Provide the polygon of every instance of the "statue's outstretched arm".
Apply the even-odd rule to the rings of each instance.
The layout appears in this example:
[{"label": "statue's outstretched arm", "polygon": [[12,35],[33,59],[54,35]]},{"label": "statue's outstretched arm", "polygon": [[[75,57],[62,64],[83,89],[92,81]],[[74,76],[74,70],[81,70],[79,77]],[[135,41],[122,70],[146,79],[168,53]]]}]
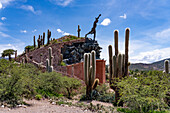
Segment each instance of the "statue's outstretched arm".
[{"label": "statue's outstretched arm", "polygon": [[98,20],[101,15],[100,13],[98,17],[97,18]]}]

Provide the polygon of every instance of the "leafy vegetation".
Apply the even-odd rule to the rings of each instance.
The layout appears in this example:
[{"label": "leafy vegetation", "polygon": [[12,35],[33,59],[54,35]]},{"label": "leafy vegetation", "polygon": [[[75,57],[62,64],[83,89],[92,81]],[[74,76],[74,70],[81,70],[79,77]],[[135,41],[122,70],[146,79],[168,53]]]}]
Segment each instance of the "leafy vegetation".
[{"label": "leafy vegetation", "polygon": [[37,100],[41,100],[42,99],[42,95],[38,94],[35,96],[36,101]]},{"label": "leafy vegetation", "polygon": [[16,50],[10,49],[6,49],[8,50],[4,50],[2,53],[2,57],[4,57],[8,56],[9,57],[9,61],[11,61],[11,55],[13,55],[15,51]]},{"label": "leafy vegetation", "polygon": [[71,96],[78,94],[75,92],[79,92],[75,90],[81,89],[80,88],[81,84],[82,85],[80,81],[76,79],[72,78],[69,78],[66,76],[62,78],[62,85],[65,90],[66,93],[67,91],[66,95],[67,94],[66,96],[69,98],[71,98]]},{"label": "leafy vegetation", "polygon": [[143,113],[144,113],[157,110],[159,111],[163,111],[169,107],[168,104],[169,97],[168,95],[170,91],[170,84],[169,86],[170,75],[168,74],[163,74],[163,72],[161,71],[141,71],[143,72],[138,72],[134,73],[133,71],[134,76],[133,77],[129,77],[124,79],[117,83],[120,90],[121,97],[120,100],[124,101],[127,106],[133,111],[137,111]]},{"label": "leafy vegetation", "polygon": [[60,65],[62,66],[66,66],[66,63],[62,61]]},{"label": "leafy vegetation", "polygon": [[81,89],[81,85],[80,81],[73,78],[65,77],[64,77],[59,74],[54,72],[50,73],[42,73],[34,66],[30,64],[23,64],[19,65],[13,62],[14,61],[10,62],[4,59],[0,59],[0,80],[1,78],[0,85],[0,103],[3,104],[5,103],[11,106],[11,107],[15,107],[17,104],[21,104],[23,100],[23,98],[32,99],[30,98],[40,99],[43,97],[50,98],[54,96],[57,97],[61,97],[64,95],[71,98],[72,95],[80,93],[73,90],[80,89]]},{"label": "leafy vegetation", "polygon": [[[39,100],[42,98],[59,98],[65,96],[68,98],[72,98],[75,94],[80,94],[82,90],[82,85],[80,81],[76,79],[67,77],[54,72],[48,73],[44,73],[40,72],[37,68],[30,64],[23,64],[19,65],[13,61],[9,61],[1,58],[0,63],[0,103],[2,104],[6,103],[12,107],[14,107],[18,104],[23,103],[23,98],[31,99],[32,98]],[[169,86],[170,74],[165,74],[161,71],[141,71],[137,70],[135,71],[130,71],[131,77],[125,78],[116,83],[120,91],[121,96],[120,101],[124,101],[124,106],[128,106],[125,108],[118,108],[117,111],[128,113],[166,113],[167,109],[169,109],[169,100],[170,84]],[[104,84],[99,86],[94,90],[92,92],[92,99],[104,102],[115,103],[115,96],[114,92],[108,92],[109,86]],[[99,107],[90,105],[86,108],[96,111]],[[63,104],[62,100],[56,104]],[[72,105],[71,102],[67,104]],[[79,106],[78,104],[74,106]],[[102,110],[104,108],[99,108]]]},{"label": "leafy vegetation", "polygon": [[33,45],[29,45],[25,47],[25,52],[27,48],[28,52],[33,50],[36,49]]},{"label": "leafy vegetation", "polygon": [[[107,91],[109,90],[109,86],[105,85],[107,84],[104,84],[100,85],[99,87],[99,84],[95,90],[92,90],[91,98],[92,96],[92,98],[90,99],[99,101],[103,102],[114,103],[115,101],[115,94],[116,93]],[[83,95],[80,100],[87,100],[86,96],[84,95]]]}]

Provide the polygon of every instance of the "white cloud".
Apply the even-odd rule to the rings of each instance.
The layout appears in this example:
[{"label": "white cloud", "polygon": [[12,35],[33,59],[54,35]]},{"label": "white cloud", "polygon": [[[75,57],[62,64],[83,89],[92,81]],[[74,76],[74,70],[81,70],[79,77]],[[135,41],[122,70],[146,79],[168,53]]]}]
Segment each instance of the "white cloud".
[{"label": "white cloud", "polygon": [[9,3],[16,0],[0,0],[0,9],[4,8],[8,5],[11,4]]},{"label": "white cloud", "polygon": [[51,2],[64,7],[69,5],[73,0],[48,0]]},{"label": "white cloud", "polygon": [[30,11],[35,14],[41,13],[41,11],[35,11],[34,7],[30,5],[23,5],[19,8],[29,11]]},{"label": "white cloud", "polygon": [[13,1],[16,1],[14,0],[0,0],[1,3],[4,4],[8,4]]},{"label": "white cloud", "polygon": [[101,25],[106,26],[108,26],[111,22],[112,21],[108,18],[105,18],[101,23]]},{"label": "white cloud", "polygon": [[125,13],[122,17],[121,15],[120,18],[126,19],[127,17],[127,15]]},{"label": "white cloud", "polygon": [[1,17],[1,20],[6,20],[6,17]]},{"label": "white cloud", "polygon": [[166,29],[162,31],[156,33],[155,36],[156,38],[163,39],[169,39],[170,37],[170,28]]},{"label": "white cloud", "polygon": [[2,3],[0,1],[0,9],[2,9]]},{"label": "white cloud", "polygon": [[64,32],[60,29],[57,29],[58,34],[59,33],[63,33]]},{"label": "white cloud", "polygon": [[21,33],[27,33],[27,31],[25,30],[20,30]]},{"label": "white cloud", "polygon": [[66,33],[66,32],[62,35],[70,35],[70,33]]},{"label": "white cloud", "polygon": [[60,29],[57,29],[57,32],[62,34],[63,35],[70,35],[70,33],[65,32]]},{"label": "white cloud", "polygon": [[145,33],[146,37],[150,38],[154,41],[157,41],[157,43],[162,44],[169,44],[170,38],[169,39],[170,35],[170,28],[166,28],[168,29],[164,29],[160,31],[154,32],[156,31],[147,31],[149,32]]},{"label": "white cloud", "polygon": [[[0,55],[1,57],[1,53],[4,51],[2,50],[11,49],[17,50],[17,53],[18,55],[23,53],[23,48],[24,50],[25,43],[21,42],[20,43],[16,43],[12,44],[8,43],[10,44],[0,44]],[[11,56],[14,57],[14,55]]]},{"label": "white cloud", "polygon": [[150,63],[161,60],[165,59],[170,57],[170,52],[167,51],[170,51],[170,47],[169,47],[167,48],[156,49],[151,51],[141,52],[137,55],[133,57],[131,57],[131,61],[134,63],[138,62],[139,64],[139,62],[142,63]]},{"label": "white cloud", "polygon": [[35,28],[32,32],[33,32],[33,33],[37,31]]},{"label": "white cloud", "polygon": [[11,37],[11,36],[0,31],[0,36],[7,38]]}]

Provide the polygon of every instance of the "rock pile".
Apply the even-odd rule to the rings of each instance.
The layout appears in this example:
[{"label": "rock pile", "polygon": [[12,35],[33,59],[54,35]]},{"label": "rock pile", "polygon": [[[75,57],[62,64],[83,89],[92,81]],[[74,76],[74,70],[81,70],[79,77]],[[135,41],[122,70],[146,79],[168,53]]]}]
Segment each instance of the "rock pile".
[{"label": "rock pile", "polygon": [[99,46],[98,42],[93,40],[89,38],[87,38],[86,37],[85,42],[76,42],[71,45],[64,45],[62,49],[61,47],[61,52],[63,55],[63,62],[67,63],[65,64],[70,64],[77,63],[83,60],[84,54],[85,53],[89,53],[93,50],[97,51],[96,52],[96,59],[100,59],[100,53],[101,51],[99,50],[103,49]]}]

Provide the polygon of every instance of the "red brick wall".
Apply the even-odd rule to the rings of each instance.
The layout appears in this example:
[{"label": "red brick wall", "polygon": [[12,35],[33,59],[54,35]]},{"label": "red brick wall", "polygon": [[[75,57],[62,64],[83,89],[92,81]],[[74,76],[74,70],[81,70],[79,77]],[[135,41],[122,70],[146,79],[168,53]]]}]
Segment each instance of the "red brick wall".
[{"label": "red brick wall", "polygon": [[105,60],[96,60],[96,79],[97,77],[100,81],[100,83],[105,83],[106,79],[105,72]]},{"label": "red brick wall", "polygon": [[[72,65],[67,65],[67,74],[72,75],[73,74],[77,77],[82,80],[84,80],[84,73],[83,62],[79,63],[73,64],[74,69],[72,69]],[[96,78],[98,78],[100,82],[101,83],[105,83],[106,79],[105,74],[105,60],[96,60]]]}]

